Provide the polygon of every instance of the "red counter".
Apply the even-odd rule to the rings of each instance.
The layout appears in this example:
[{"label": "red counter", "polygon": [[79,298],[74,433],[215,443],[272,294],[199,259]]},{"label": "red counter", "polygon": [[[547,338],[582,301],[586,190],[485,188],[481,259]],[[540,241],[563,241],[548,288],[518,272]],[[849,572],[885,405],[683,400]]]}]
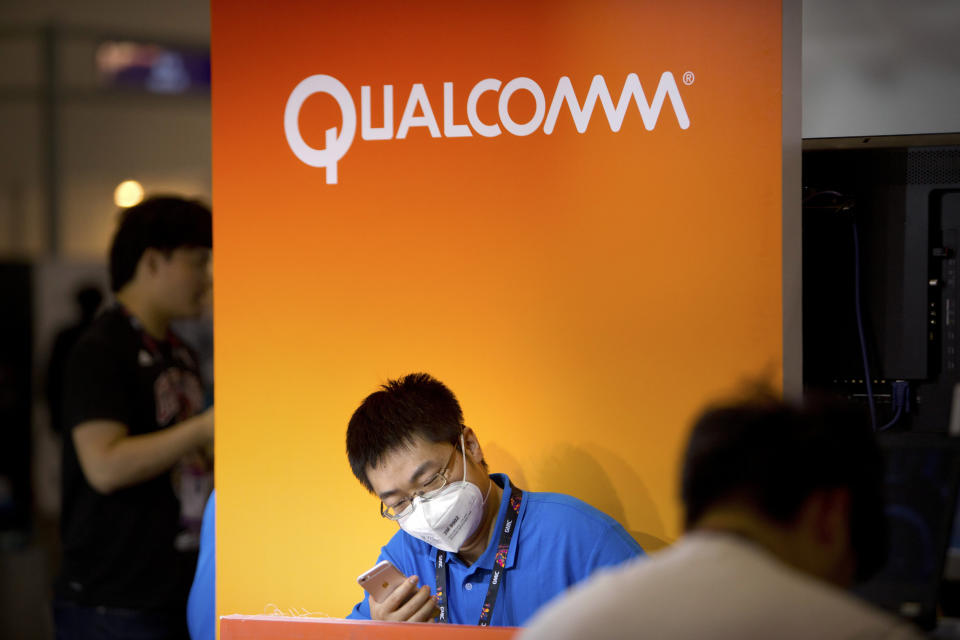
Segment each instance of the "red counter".
[{"label": "red counter", "polygon": [[480,627],[476,626],[418,623],[398,623],[358,620],[347,620],[331,618],[297,618],[274,616],[254,616],[233,615],[220,618],[220,640],[361,640],[365,639],[408,640],[457,639],[468,640],[507,640],[514,637],[520,630],[515,627]]}]

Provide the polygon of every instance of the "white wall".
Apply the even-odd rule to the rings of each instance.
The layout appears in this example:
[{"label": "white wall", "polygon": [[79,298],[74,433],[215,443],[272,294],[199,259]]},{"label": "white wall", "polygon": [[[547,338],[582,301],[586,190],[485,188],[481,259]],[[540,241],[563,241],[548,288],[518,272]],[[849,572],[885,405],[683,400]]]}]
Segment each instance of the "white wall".
[{"label": "white wall", "polygon": [[52,20],[64,25],[74,27],[111,30],[130,33],[146,33],[176,36],[183,40],[209,42],[210,15],[208,0],[164,0],[160,1],[138,0],[4,0],[0,5],[0,25],[7,27],[28,24],[40,24]]},{"label": "white wall", "polygon": [[4,0],[0,8],[0,257],[34,258],[51,253],[47,239],[46,186],[44,180],[43,119],[40,96],[43,80],[43,50],[38,28],[54,21],[62,31],[57,66],[61,75],[59,121],[60,218],[58,227],[62,258],[103,260],[118,210],[112,201],[113,189],[122,180],[133,178],[142,182],[147,192],[176,192],[211,200],[210,106],[208,93],[200,96],[122,95],[97,90],[93,53],[99,36],[203,46],[209,46],[209,4],[203,1],[125,2],[114,0]]},{"label": "white wall", "polygon": [[960,2],[951,0],[803,0],[803,138],[871,136],[960,132]]}]

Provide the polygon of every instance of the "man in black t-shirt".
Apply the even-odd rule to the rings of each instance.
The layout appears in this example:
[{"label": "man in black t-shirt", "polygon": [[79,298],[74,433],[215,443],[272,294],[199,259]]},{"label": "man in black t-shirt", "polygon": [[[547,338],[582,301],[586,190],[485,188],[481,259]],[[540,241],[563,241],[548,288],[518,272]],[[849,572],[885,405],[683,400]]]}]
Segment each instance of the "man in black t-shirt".
[{"label": "man in black t-shirt", "polygon": [[78,322],[61,330],[55,337],[48,366],[46,380],[46,395],[49,407],[51,428],[58,437],[62,436],[64,431],[62,406],[63,398],[63,378],[65,371],[66,359],[79,339],[88,329],[95,318],[103,300],[103,296],[98,286],[88,285],[76,291],[75,298],[80,315]]},{"label": "man in black t-shirt", "polygon": [[184,457],[194,455],[213,442],[213,408],[203,410],[204,394],[194,355],[168,328],[174,319],[200,314],[210,289],[211,217],[209,208],[197,202],[174,197],[152,198],[123,212],[110,252],[110,276],[117,303],[102,314],[78,342],[68,359],[64,384],[63,415],[65,425],[62,517],[63,569],[56,587],[54,610],[58,638],[186,638],[185,603],[192,568],[183,566],[175,546],[181,516],[171,471]]}]

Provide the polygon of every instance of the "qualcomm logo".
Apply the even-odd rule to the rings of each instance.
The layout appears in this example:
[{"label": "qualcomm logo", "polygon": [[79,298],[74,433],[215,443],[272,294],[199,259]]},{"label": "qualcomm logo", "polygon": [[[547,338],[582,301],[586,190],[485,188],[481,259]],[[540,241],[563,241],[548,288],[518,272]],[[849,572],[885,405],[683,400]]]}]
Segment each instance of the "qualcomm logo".
[{"label": "qualcomm logo", "polygon": [[[673,74],[668,71],[662,74],[652,100],[648,102],[637,75],[632,73],[628,75],[615,106],[603,75],[595,75],[581,106],[567,75],[560,78],[548,109],[544,92],[534,80],[526,77],[515,78],[503,85],[500,80],[489,78],[477,82],[469,93],[466,106],[467,123],[455,123],[453,82],[444,82],[442,133],[422,83],[413,84],[398,126],[394,133],[393,102],[393,85],[383,85],[383,127],[372,126],[371,86],[361,86],[361,138],[366,141],[404,139],[411,128],[426,127],[433,138],[471,137],[475,134],[484,137],[497,137],[505,131],[516,136],[528,136],[541,128],[546,135],[552,134],[565,102],[578,132],[585,133],[598,99],[603,109],[612,132],[619,132],[632,100],[636,105],[647,131],[655,128],[665,101],[668,96],[679,127],[684,130],[689,128],[690,122]],[[354,141],[357,127],[357,113],[353,98],[343,83],[329,75],[318,74],[305,78],[291,92],[284,111],[284,130],[290,149],[306,165],[326,168],[326,184],[336,184],[338,179],[338,162],[344,157]],[[305,143],[299,128],[299,114],[306,99],[317,93],[328,94],[337,102],[342,118],[342,128],[331,127],[325,130],[325,147],[319,150]],[[530,92],[535,102],[535,114],[526,122],[516,122],[509,113],[509,100],[518,91]],[[499,92],[498,103],[499,123],[483,122],[478,115],[478,100],[486,92]]]}]

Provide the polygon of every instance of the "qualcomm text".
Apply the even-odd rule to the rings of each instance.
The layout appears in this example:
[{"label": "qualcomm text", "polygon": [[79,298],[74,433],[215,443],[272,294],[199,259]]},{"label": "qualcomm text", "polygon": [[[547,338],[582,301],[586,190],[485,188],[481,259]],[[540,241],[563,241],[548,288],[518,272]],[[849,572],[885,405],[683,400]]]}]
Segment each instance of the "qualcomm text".
[{"label": "qualcomm text", "polygon": [[[543,89],[531,78],[518,77],[504,84],[499,80],[488,78],[475,83],[468,95],[464,117],[455,110],[453,82],[444,82],[441,120],[437,118],[422,83],[412,84],[398,127],[394,127],[394,85],[382,86],[383,103],[382,126],[374,126],[371,104],[371,86],[362,86],[360,100],[360,137],[366,141],[404,139],[412,128],[424,127],[432,138],[495,137],[505,132],[515,136],[527,136],[541,129],[546,136],[552,134],[565,104],[579,133],[586,133],[596,104],[599,100],[612,133],[620,130],[631,103],[635,104],[646,130],[651,131],[657,125],[662,108],[668,98],[680,129],[689,129],[690,121],[673,74],[668,71],[662,73],[652,99],[649,103],[636,73],[627,75],[618,100],[614,103],[603,75],[595,75],[582,104],[575,94],[570,78],[566,76],[560,78],[548,107]],[[353,144],[357,127],[357,113],[353,97],[343,83],[329,75],[318,74],[307,77],[294,88],[287,101],[284,114],[284,128],[287,141],[295,156],[309,166],[326,168],[326,184],[337,184],[338,164]],[[306,99],[318,93],[327,94],[337,102],[342,118],[342,126],[325,129],[325,148],[317,149],[307,144],[300,133],[299,113]],[[532,95],[535,105],[534,114],[525,122],[516,122],[509,113],[510,100],[520,90]],[[487,91],[497,94],[498,121],[484,122],[478,114],[478,101]]]}]

